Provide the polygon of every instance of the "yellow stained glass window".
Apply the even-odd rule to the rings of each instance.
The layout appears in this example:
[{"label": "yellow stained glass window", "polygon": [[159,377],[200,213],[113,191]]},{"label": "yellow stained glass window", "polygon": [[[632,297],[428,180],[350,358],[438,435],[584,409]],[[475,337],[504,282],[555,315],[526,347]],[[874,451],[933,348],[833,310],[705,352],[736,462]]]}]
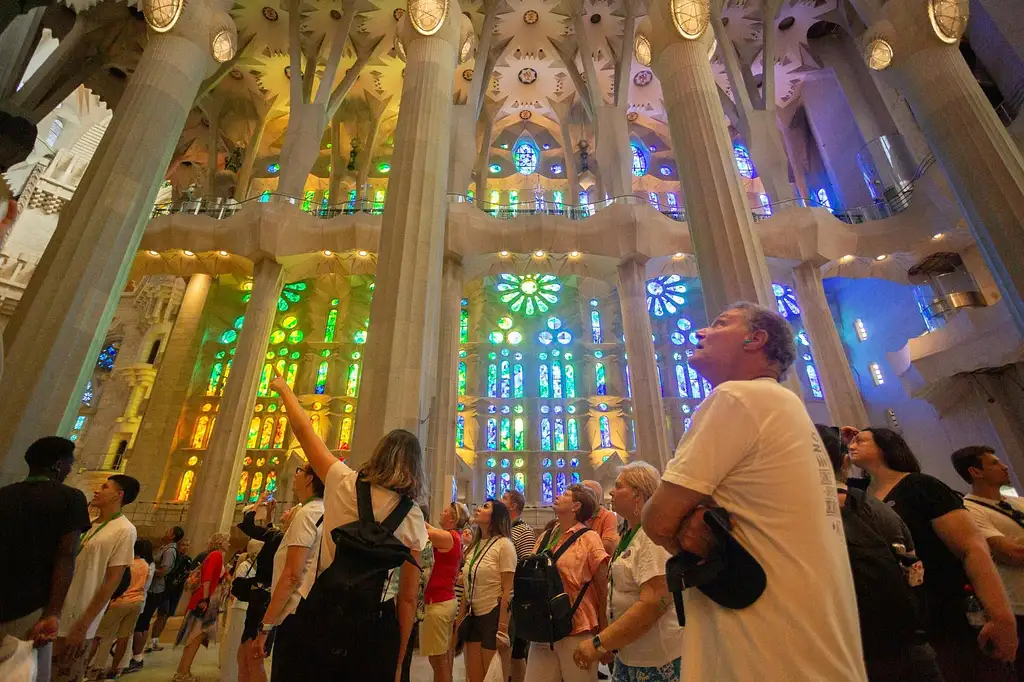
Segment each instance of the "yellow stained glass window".
[{"label": "yellow stained glass window", "polygon": [[353,418],[347,417],[342,420],[340,439],[340,448],[345,451],[350,450],[353,427]]},{"label": "yellow stained glass window", "polygon": [[194,484],[195,474],[194,470],[186,470],[183,475],[176,496],[176,500],[182,502],[188,500]]},{"label": "yellow stained glass window", "polygon": [[236,497],[236,502],[244,502],[245,500],[246,492],[248,488],[249,472],[243,471],[240,477]]},{"label": "yellow stained glass window", "polygon": [[194,449],[200,449],[205,447],[205,440],[208,428],[209,428],[209,417],[204,415],[199,418],[196,422],[191,440],[190,447]]},{"label": "yellow stained glass window", "polygon": [[258,444],[259,433],[261,421],[259,417],[254,417],[250,423],[247,441],[247,448],[252,449],[256,448]]},{"label": "yellow stained glass window", "polygon": [[273,440],[273,448],[278,449],[283,447],[287,424],[287,417],[282,416],[277,421],[276,427]]},{"label": "yellow stained glass window", "polygon": [[271,417],[267,417],[264,421],[260,437],[259,448],[262,449],[266,449],[270,446],[275,420]]}]

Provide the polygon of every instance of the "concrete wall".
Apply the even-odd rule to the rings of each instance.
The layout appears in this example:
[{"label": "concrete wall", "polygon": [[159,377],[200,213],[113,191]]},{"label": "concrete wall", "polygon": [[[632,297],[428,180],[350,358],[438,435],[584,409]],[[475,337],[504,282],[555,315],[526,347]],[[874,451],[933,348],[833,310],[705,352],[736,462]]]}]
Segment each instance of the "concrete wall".
[{"label": "concrete wall", "polygon": [[987,70],[1005,98],[1009,99],[1024,86],[1024,8],[1019,0],[970,0],[970,15],[966,36],[977,57]]},{"label": "concrete wall", "polygon": [[[939,478],[956,489],[965,490],[966,486],[952,468],[948,457],[954,450],[967,445],[985,443],[998,447],[999,440],[987,416],[972,405],[962,403],[941,416],[928,402],[908,396],[887,359],[887,353],[901,349],[909,339],[925,332],[924,322],[919,312],[910,286],[884,280],[834,278],[825,280],[825,288],[856,379],[872,425],[890,427],[885,410],[892,409],[904,437],[920,461],[924,471]],[[870,362],[877,362],[882,370],[884,384],[875,386],[868,368]],[[854,320],[860,318],[867,329],[867,340],[859,341],[854,330]]]}]

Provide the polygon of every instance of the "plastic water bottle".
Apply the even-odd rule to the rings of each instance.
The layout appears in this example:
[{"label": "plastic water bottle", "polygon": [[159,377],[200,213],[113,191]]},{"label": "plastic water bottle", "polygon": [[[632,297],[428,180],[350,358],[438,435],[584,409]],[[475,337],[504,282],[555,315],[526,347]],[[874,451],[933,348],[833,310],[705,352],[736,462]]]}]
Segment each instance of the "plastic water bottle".
[{"label": "plastic water bottle", "polygon": [[964,589],[965,595],[965,611],[967,620],[970,626],[977,631],[981,630],[989,619],[983,606],[975,594],[973,587],[970,585],[965,585]]}]

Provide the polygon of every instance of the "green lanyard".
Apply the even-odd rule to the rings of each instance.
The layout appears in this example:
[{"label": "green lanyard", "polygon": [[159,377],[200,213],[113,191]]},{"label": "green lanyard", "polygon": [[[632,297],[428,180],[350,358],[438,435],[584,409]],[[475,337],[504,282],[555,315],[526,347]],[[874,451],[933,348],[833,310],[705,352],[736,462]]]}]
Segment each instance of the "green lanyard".
[{"label": "green lanyard", "polygon": [[630,530],[622,537],[609,565],[608,575],[609,579],[608,609],[609,611],[609,622],[614,621],[614,614],[612,606],[612,600],[614,589],[613,571],[612,564],[627,550],[636,534],[639,530],[640,526]]},{"label": "green lanyard", "polygon": [[119,512],[103,523],[102,523],[92,531],[80,538],[79,546],[76,555],[81,553],[84,549],[87,543],[93,539],[109,522],[114,520],[123,515]]},{"label": "green lanyard", "polygon": [[552,534],[548,541],[542,549],[542,551],[546,551],[552,549],[556,547],[562,535],[562,530],[559,525],[557,532]]},{"label": "green lanyard", "polygon": [[34,475],[26,477],[23,482],[38,482],[49,481],[54,480],[49,477],[42,475]]}]

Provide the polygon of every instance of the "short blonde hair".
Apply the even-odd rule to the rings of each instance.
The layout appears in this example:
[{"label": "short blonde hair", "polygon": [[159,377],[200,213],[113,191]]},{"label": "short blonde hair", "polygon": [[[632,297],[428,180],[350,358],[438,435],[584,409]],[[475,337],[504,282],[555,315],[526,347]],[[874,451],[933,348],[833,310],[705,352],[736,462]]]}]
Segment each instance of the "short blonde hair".
[{"label": "short blonde hair", "polygon": [[211,549],[230,542],[230,534],[226,532],[219,532],[213,534],[210,539],[208,545]]},{"label": "short blonde hair", "polygon": [[619,474],[625,484],[640,494],[646,500],[652,497],[660,482],[660,475],[657,469],[649,463],[644,461],[635,461],[620,467]]},{"label": "short blonde hair", "polygon": [[464,504],[456,501],[451,503],[450,507],[455,515],[455,529],[460,531],[466,527],[470,519],[470,513],[468,507]]},{"label": "short blonde hair", "polygon": [[369,461],[359,469],[359,474],[369,482],[415,500],[423,498],[424,475],[422,452],[420,444],[416,436],[405,429],[394,429],[379,441]]}]

